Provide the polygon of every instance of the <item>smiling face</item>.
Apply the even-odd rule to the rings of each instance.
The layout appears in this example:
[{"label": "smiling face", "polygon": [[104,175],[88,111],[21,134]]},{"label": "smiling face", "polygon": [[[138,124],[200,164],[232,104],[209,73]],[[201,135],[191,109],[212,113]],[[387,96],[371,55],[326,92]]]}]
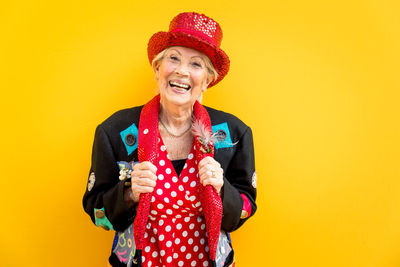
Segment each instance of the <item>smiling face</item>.
[{"label": "smiling face", "polygon": [[201,93],[207,90],[208,85],[211,81],[208,77],[208,71],[206,65],[205,55],[199,51],[189,48],[178,46],[168,48],[161,61],[156,65],[154,69],[160,93],[161,103],[164,105],[177,105],[189,108],[193,106],[194,102],[201,97]]}]

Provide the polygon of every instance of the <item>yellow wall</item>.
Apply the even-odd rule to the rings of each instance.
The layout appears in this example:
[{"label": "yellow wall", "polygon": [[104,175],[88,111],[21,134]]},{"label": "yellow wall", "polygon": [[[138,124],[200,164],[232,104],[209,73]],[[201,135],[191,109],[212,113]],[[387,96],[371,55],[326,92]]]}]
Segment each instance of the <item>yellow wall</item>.
[{"label": "yellow wall", "polygon": [[222,46],[231,58],[231,70],[225,80],[205,94],[204,104],[236,114],[253,128],[255,139],[259,197],[259,209],[255,217],[232,235],[238,266],[400,266],[400,112],[399,108],[400,90],[399,64],[400,60],[400,5],[398,0],[273,1],[204,0],[200,1],[36,1],[22,0],[3,3],[0,11],[1,155],[0,266],[105,266],[114,234],[95,227],[83,211],[81,199],[85,189],[90,162],[91,148],[96,125],[116,110],[142,104],[153,96],[155,85],[152,72],[147,61],[146,46],[150,35],[160,30],[167,30],[170,19],[179,12],[196,10],[213,17],[222,25],[225,34]]}]

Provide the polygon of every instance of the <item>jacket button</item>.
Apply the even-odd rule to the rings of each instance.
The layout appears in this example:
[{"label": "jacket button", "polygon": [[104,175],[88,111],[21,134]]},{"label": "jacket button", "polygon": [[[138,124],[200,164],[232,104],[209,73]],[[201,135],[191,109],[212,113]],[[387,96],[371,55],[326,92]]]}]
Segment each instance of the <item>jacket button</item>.
[{"label": "jacket button", "polygon": [[219,143],[220,142],[225,141],[227,138],[227,133],[223,130],[218,130],[215,135],[215,137]]},{"label": "jacket button", "polygon": [[133,146],[136,142],[136,138],[133,134],[129,133],[131,134],[127,134],[125,137],[125,143],[129,146]]},{"label": "jacket button", "polygon": [[107,231],[110,229],[106,226],[105,225],[101,225],[100,227]]},{"label": "jacket button", "polygon": [[102,219],[105,215],[104,211],[102,210],[96,210],[95,215],[98,219]]}]

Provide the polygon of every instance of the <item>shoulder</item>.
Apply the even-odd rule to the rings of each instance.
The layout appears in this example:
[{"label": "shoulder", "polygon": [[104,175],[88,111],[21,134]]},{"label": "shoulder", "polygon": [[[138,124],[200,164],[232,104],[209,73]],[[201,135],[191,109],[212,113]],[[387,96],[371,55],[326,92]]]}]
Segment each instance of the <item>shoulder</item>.
[{"label": "shoulder", "polygon": [[108,133],[119,132],[135,124],[137,128],[138,126],[141,111],[143,107],[144,106],[136,106],[138,107],[134,107],[120,110],[116,112],[102,122],[99,126],[99,127],[103,128],[104,131]]},{"label": "shoulder", "polygon": [[214,131],[218,128],[223,128],[225,124],[234,135],[239,136],[243,135],[245,132],[249,130],[249,126],[244,123],[244,122],[234,115],[226,112],[209,107],[205,106],[206,109],[209,114],[211,121],[212,126]]}]

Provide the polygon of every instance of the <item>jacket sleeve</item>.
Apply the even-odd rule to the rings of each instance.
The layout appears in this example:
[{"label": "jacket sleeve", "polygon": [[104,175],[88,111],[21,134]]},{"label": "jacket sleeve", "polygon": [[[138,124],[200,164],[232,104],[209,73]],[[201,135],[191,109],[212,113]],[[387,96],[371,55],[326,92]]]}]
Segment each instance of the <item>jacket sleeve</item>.
[{"label": "jacket sleeve", "polygon": [[[255,213],[257,207],[255,202],[256,198],[256,191],[255,178],[256,180],[255,166],[254,149],[252,133],[251,129],[248,126],[247,128],[237,144],[236,150],[229,164],[225,173],[223,189],[222,188],[223,215],[221,228],[227,232],[231,232],[237,229],[250,217]],[[244,200],[241,194],[245,195],[250,203],[251,211],[246,218],[241,219],[242,210],[243,208]]]},{"label": "jacket sleeve", "polygon": [[134,209],[129,209],[124,201],[124,181],[119,181],[119,169],[113,148],[108,135],[100,124],[96,130],[92,153],[92,160],[88,184],[83,199],[83,204],[85,212],[89,215],[95,224],[105,229],[111,229],[121,231],[130,225],[133,221],[135,213]]}]

